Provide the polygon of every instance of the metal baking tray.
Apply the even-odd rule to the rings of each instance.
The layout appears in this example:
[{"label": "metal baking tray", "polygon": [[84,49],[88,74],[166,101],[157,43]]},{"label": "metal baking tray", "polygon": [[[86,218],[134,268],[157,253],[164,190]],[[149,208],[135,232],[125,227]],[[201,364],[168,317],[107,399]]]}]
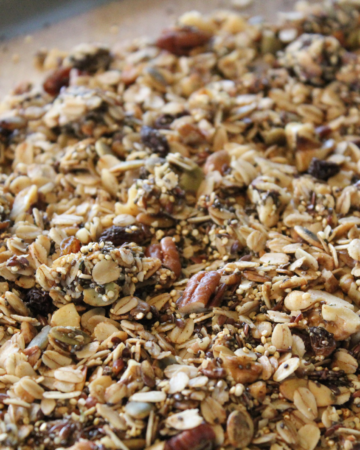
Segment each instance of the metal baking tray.
[{"label": "metal baking tray", "polygon": [[0,40],[6,40],[21,34],[25,35],[32,32],[37,29],[45,27],[65,19],[84,12],[92,8],[108,3],[111,0],[0,0]]}]

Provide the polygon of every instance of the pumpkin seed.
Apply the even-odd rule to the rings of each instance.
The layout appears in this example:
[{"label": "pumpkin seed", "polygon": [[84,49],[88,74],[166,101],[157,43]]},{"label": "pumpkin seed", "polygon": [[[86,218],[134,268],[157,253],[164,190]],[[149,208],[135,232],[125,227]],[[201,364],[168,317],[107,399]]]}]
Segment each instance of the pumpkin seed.
[{"label": "pumpkin seed", "polygon": [[180,175],[180,179],[179,183],[182,189],[183,189],[187,192],[194,192],[196,193],[200,186],[204,178],[204,174],[201,168],[199,167],[198,167],[193,170],[183,172],[181,176]]},{"label": "pumpkin seed", "polygon": [[252,439],[254,432],[254,426],[252,418],[245,409],[233,411],[229,416],[227,422],[227,430],[228,438],[231,444],[237,448],[242,448],[247,447],[250,443]]},{"label": "pumpkin seed", "polygon": [[29,344],[27,348],[32,348],[30,347],[38,346],[41,350],[45,349],[48,343],[48,336],[50,332],[52,326],[48,325],[42,329],[40,333],[35,336]]},{"label": "pumpkin seed", "polygon": [[125,410],[127,414],[128,414],[132,417],[140,420],[145,418],[149,416],[150,412],[155,408],[152,404],[144,402],[128,402],[125,407]]},{"label": "pumpkin seed", "polygon": [[85,289],[83,293],[83,301],[91,306],[100,307],[109,305],[115,302],[119,296],[120,288],[117,284],[113,283],[109,283],[105,285],[105,301],[103,295],[98,293],[95,289]]},{"label": "pumpkin seed", "polygon": [[91,342],[91,338],[88,334],[84,332],[79,329],[72,327],[67,327],[59,326],[57,327],[53,327],[50,332],[50,336],[55,339],[65,344],[72,346],[85,345]]}]

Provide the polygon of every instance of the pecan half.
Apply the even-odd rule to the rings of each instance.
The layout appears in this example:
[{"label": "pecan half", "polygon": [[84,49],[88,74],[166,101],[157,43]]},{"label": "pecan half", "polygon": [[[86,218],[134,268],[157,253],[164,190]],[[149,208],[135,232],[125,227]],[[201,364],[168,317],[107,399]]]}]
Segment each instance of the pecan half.
[{"label": "pecan half", "polygon": [[180,257],[176,246],[171,237],[166,237],[161,240],[160,244],[151,244],[146,250],[145,254],[149,257],[156,258],[162,261],[163,265],[174,272],[177,278],[181,275],[181,268]]},{"label": "pecan half", "polygon": [[162,35],[158,39],[156,43],[157,46],[162,49],[179,56],[184,56],[189,55],[190,51],[195,48],[203,45],[207,43],[210,39],[211,35],[200,30],[192,27],[183,27],[181,28],[167,29],[163,31]]},{"label": "pecan half", "polygon": [[215,439],[215,433],[210,425],[206,424],[202,424],[192,429],[187,430],[173,437],[166,442],[164,450],[202,450],[204,449],[209,450],[213,447]]},{"label": "pecan half", "polygon": [[208,304],[211,296],[215,291],[220,281],[221,275],[215,271],[206,273],[204,272],[200,272],[192,277],[189,281],[182,298],[178,304],[180,312],[185,314],[192,312],[198,312],[204,309]]},{"label": "pecan half", "polygon": [[54,96],[58,95],[62,87],[69,85],[71,67],[62,67],[57,69],[50,74],[45,80],[43,84],[43,88],[49,95]]},{"label": "pecan half", "polygon": [[181,275],[181,266],[179,253],[173,240],[171,237],[165,237],[160,241],[163,258],[163,265],[168,268],[174,272],[177,278]]}]

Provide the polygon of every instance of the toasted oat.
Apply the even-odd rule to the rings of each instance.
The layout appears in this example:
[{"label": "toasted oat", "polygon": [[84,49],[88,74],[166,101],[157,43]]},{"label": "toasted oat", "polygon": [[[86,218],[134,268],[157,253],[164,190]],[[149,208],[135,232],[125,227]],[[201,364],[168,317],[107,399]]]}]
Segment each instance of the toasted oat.
[{"label": "toasted oat", "polygon": [[223,10],[204,16],[194,10],[183,15],[155,41],[144,39],[112,49],[100,44],[82,45],[67,53],[53,50],[37,58],[55,70],[46,77],[42,88],[28,86],[7,97],[0,106],[0,243],[0,440],[2,449],[37,450],[101,450],[109,448],[162,450],[255,448],[357,450],[359,437],[360,225],[359,31],[360,10],[356,2],[334,1],[316,5],[301,2],[292,13],[282,13],[280,24],[272,25]]}]

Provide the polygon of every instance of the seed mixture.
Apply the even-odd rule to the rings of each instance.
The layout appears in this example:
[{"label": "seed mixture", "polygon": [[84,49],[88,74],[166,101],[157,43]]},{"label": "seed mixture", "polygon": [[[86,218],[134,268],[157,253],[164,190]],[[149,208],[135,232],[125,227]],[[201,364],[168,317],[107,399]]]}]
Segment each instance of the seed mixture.
[{"label": "seed mixture", "polygon": [[213,449],[330,450],[360,449],[360,382],[358,375],[360,349],[360,15],[358,2],[341,1],[314,5],[301,2],[276,25],[222,11],[203,16],[196,12],[186,13],[155,40],[140,39],[112,50],[99,44],[83,44],[67,54],[55,50],[38,52],[35,63],[49,71],[42,86],[21,85],[0,104],[0,277],[0,449],[38,450],[69,449],[74,450],[209,450]]}]

